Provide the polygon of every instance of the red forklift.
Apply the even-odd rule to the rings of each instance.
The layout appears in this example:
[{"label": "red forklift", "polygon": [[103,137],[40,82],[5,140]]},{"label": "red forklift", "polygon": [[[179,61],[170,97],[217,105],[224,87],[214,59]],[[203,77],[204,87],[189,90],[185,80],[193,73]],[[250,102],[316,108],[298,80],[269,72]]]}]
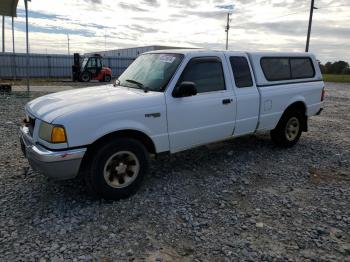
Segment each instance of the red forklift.
[{"label": "red forklift", "polygon": [[73,81],[88,82],[92,80],[97,80],[101,82],[110,82],[112,78],[112,70],[108,67],[103,66],[102,55],[96,54],[89,56],[83,57],[78,53],[74,53],[74,64],[72,67],[72,73]]}]

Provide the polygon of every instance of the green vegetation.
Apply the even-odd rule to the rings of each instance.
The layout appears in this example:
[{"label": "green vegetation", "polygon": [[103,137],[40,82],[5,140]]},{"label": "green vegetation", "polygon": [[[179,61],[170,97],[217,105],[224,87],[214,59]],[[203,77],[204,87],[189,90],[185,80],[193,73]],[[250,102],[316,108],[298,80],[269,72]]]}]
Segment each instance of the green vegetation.
[{"label": "green vegetation", "polygon": [[321,64],[320,65],[321,72],[324,74],[350,74],[350,68],[349,63],[348,63],[344,61],[338,61],[333,63],[331,62],[327,62],[325,65]]},{"label": "green vegetation", "polygon": [[350,75],[344,75],[328,74],[323,74],[323,79],[325,82],[329,82],[346,83],[350,83]]},{"label": "green vegetation", "polygon": [[328,62],[324,65],[320,63],[320,68],[323,75],[323,78],[325,82],[347,83],[350,83],[350,68],[349,63],[348,63],[344,61],[338,61],[334,62]]}]

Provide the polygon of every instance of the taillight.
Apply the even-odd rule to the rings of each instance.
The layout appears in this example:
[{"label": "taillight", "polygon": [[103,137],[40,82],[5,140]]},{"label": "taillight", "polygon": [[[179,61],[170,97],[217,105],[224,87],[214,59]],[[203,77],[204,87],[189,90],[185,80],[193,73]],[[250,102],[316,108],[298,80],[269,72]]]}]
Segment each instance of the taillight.
[{"label": "taillight", "polygon": [[324,101],[326,90],[325,92],[325,87],[323,87],[321,97],[321,102]]}]

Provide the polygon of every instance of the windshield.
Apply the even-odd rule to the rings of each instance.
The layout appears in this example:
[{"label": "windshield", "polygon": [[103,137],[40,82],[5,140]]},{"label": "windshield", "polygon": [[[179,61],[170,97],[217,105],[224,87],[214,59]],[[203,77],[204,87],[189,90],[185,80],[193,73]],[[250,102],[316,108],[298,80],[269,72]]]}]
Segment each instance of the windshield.
[{"label": "windshield", "polygon": [[82,66],[80,67],[85,68],[88,61],[88,58],[84,58],[82,64]]},{"label": "windshield", "polygon": [[146,89],[152,91],[164,91],[168,83],[178,67],[182,60],[183,56],[182,54],[145,54],[138,57],[124,72],[119,78],[120,85],[133,88]]}]

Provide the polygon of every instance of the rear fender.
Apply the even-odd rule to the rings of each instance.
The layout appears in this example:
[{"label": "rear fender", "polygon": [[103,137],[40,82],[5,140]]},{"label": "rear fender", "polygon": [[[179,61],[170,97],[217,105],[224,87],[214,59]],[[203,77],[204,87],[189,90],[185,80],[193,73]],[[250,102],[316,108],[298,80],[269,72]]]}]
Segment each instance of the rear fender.
[{"label": "rear fender", "polygon": [[298,105],[298,103],[302,103],[304,107],[305,110],[302,125],[302,131],[307,132],[308,130],[308,123],[307,110],[306,101],[304,97],[302,96],[295,96],[289,101],[288,105],[284,110],[284,112],[281,118],[282,118],[284,114],[289,108],[293,108],[293,105]]}]

